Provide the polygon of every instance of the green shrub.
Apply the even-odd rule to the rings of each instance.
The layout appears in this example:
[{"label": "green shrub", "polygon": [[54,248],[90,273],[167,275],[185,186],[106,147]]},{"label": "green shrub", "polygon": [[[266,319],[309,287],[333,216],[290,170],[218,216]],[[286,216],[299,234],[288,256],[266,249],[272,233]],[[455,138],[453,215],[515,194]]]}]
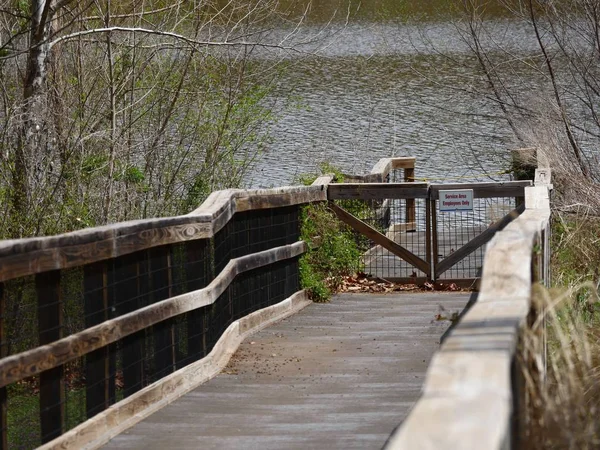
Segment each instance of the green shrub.
[{"label": "green shrub", "polygon": [[[302,287],[308,291],[312,299],[317,302],[323,302],[328,300],[333,292],[338,288],[343,277],[355,273],[360,270],[362,265],[361,256],[366,248],[366,240],[356,236],[349,227],[342,223],[328,207],[326,203],[308,205],[303,208],[301,216],[301,239],[308,243],[310,250],[300,259],[300,275]],[[365,217],[369,210],[368,206],[363,201],[351,200],[339,204],[361,219]],[[321,166],[322,173],[334,173],[334,181],[343,182],[343,176],[340,171],[328,164]],[[305,175],[298,178],[303,184],[310,184],[318,177],[314,175]]]}]

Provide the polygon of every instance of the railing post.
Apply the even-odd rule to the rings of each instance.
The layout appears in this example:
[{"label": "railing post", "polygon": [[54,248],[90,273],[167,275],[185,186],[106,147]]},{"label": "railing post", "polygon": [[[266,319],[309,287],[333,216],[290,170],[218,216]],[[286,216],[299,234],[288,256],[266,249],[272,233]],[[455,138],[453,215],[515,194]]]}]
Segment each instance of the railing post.
[{"label": "railing post", "polygon": [[433,279],[432,256],[432,233],[431,202],[428,197],[425,201],[426,211],[425,210],[426,220],[425,242],[426,244],[426,259],[429,271],[426,275],[429,281]]},{"label": "railing post", "polygon": [[[35,281],[38,304],[38,329],[40,346],[56,341],[62,337],[62,306],[60,284],[60,270],[55,270],[41,273],[35,276]],[[42,443],[48,442],[61,435],[63,431],[65,422],[64,381],[64,370],[63,365],[40,373],[40,409],[41,439]]]},{"label": "railing post", "polygon": [[[115,305],[119,316],[137,310],[140,305],[139,270],[138,257],[140,253],[134,253],[117,258],[114,262],[114,281],[113,285]],[[143,382],[143,331],[122,338],[122,354],[123,392],[125,398],[142,388]]]},{"label": "railing post", "polygon": [[429,192],[429,199],[427,200],[430,204],[431,220],[431,241],[432,269],[431,278],[433,281],[437,281],[437,267],[439,263],[438,233],[437,222],[437,217],[436,200],[434,196],[434,191],[430,189]]},{"label": "railing post", "polygon": [[[207,284],[208,275],[210,268],[211,254],[210,241],[206,239],[200,240],[190,241],[186,243],[186,269],[187,291],[190,292],[204,288]],[[195,361],[206,355],[205,315],[206,307],[189,312],[187,316],[187,343],[188,349],[186,361],[189,363]]]},{"label": "railing post", "polygon": [[[7,388],[3,386],[0,390],[0,450],[8,450],[8,435],[7,412]],[[0,282],[0,358],[3,358],[7,356],[6,334],[5,323],[5,316],[6,300],[4,288],[4,284]]]},{"label": "railing post", "polygon": [[[414,228],[411,228],[411,232],[416,230],[416,214],[415,199],[406,199],[406,216],[405,220],[407,224],[414,223]],[[404,182],[415,182],[415,170],[414,165],[411,167],[406,167],[404,170]]]},{"label": "railing post", "polygon": [[[153,327],[154,342],[154,381],[163,377],[173,372],[175,365],[175,360],[174,329],[172,320],[167,320],[158,324]],[[170,297],[172,282],[171,277],[170,248],[167,246],[153,248],[149,250],[150,260],[149,270],[152,288],[152,303],[156,303]]]},{"label": "railing post", "polygon": [[[90,418],[109,407],[114,402],[115,392],[114,375],[115,361],[114,346],[108,346],[93,352],[86,356],[86,367],[85,371],[86,381],[86,416]],[[108,276],[106,262],[99,262],[84,266],[84,311],[86,328],[99,324],[111,318],[108,287]]]}]

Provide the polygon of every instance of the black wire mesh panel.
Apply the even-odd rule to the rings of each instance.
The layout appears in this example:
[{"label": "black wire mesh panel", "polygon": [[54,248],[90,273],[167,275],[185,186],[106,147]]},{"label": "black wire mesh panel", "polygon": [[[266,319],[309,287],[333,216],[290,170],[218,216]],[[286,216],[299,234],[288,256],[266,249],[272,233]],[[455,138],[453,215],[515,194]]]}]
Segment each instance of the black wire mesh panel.
[{"label": "black wire mesh panel", "polygon": [[215,275],[219,274],[231,259],[296,242],[299,238],[299,205],[285,207],[241,212],[235,213],[231,220],[214,236],[214,255]]},{"label": "black wire mesh panel", "polygon": [[298,257],[285,261],[276,263],[249,271],[238,275],[232,283],[213,305],[201,308],[208,319],[205,331],[206,335],[207,353],[211,351],[216,343],[231,323],[256,311],[279,303],[299,290],[298,263]]},{"label": "black wire mesh panel", "polygon": [[[386,199],[380,202],[380,206],[371,209],[371,215],[364,221],[377,229],[388,238],[423,260],[427,261],[427,230],[426,199]],[[369,247],[363,254],[364,272],[372,276],[392,280],[400,279],[408,281],[417,277],[426,277],[425,273],[393,252],[373,242],[369,242]]]},{"label": "black wire mesh panel", "polygon": [[[437,264],[459,250],[466,244],[480,235],[491,225],[503,218],[517,207],[515,197],[499,197],[497,198],[473,198],[473,211],[439,212],[439,200],[435,201],[436,213],[437,255],[433,255]],[[472,279],[480,276],[484,257],[485,245],[481,245],[437,277],[441,279]]]}]

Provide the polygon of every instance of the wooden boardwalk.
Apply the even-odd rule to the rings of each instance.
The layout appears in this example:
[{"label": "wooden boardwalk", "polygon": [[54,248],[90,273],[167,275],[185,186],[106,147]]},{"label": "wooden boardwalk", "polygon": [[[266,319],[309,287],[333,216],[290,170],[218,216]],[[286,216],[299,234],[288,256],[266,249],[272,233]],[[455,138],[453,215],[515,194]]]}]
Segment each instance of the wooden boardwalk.
[{"label": "wooden boardwalk", "polygon": [[349,449],[380,449],[396,426],[401,423],[418,397],[429,361],[450,322],[435,320],[438,313],[448,316],[463,309],[470,295],[464,293],[438,294],[368,295],[340,295],[327,304],[313,304],[297,314],[254,335],[242,345],[223,373],[115,438],[106,445],[106,449],[308,449]]}]

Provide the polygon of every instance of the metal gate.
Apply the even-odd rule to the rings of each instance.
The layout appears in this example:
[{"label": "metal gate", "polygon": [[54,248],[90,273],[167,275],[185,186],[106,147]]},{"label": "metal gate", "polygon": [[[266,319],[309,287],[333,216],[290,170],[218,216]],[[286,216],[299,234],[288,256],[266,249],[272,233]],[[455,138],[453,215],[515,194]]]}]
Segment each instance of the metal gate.
[{"label": "metal gate", "polygon": [[[500,230],[523,211],[524,188],[531,182],[519,182],[491,183],[435,184],[410,182],[396,183],[354,183],[332,184],[328,185],[328,197],[331,208],[339,218],[367,240],[361,260],[364,272],[372,276],[396,282],[408,282],[421,283],[425,281],[470,282],[479,277],[483,263],[484,245]],[[461,190],[470,192],[471,210],[440,211],[440,193]]]}]

